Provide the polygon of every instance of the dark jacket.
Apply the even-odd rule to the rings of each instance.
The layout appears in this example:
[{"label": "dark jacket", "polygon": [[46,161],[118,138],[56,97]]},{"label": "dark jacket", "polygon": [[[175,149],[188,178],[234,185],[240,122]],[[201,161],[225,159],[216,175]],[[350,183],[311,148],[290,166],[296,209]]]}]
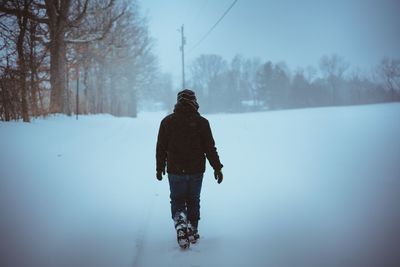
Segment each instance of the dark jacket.
[{"label": "dark jacket", "polygon": [[167,172],[173,174],[187,174],[204,173],[205,169],[205,158],[207,158],[211,166],[216,170],[220,170],[223,166],[220,161],[219,158],[208,120],[201,116],[198,112],[184,106],[177,106],[173,113],[164,118],[161,122],[159,130],[156,151],[157,171],[164,171],[167,162]]}]

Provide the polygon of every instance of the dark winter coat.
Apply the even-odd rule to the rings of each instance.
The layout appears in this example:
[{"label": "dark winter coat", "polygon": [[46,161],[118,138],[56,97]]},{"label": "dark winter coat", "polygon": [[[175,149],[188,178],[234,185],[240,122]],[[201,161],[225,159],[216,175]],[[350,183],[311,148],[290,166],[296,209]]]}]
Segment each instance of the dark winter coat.
[{"label": "dark winter coat", "polygon": [[182,105],[177,105],[173,113],[164,118],[161,122],[159,130],[156,151],[157,171],[164,171],[167,164],[167,172],[173,174],[187,174],[204,173],[205,169],[205,158],[207,158],[211,166],[216,170],[220,170],[223,166],[220,161],[219,158],[208,120],[203,117],[195,110]]}]

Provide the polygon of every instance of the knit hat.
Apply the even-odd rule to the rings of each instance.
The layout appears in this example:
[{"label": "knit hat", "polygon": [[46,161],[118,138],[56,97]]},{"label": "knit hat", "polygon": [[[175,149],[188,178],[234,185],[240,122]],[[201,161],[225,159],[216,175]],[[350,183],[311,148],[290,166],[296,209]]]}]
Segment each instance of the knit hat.
[{"label": "knit hat", "polygon": [[195,92],[191,90],[187,89],[184,89],[177,94],[177,103],[180,104],[185,105],[189,105],[195,109],[196,111],[199,107],[195,94]]}]

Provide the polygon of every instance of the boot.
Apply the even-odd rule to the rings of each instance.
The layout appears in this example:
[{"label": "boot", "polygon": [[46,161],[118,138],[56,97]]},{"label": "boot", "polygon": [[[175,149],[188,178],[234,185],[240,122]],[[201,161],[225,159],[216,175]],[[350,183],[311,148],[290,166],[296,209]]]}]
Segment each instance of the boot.
[{"label": "boot", "polygon": [[187,229],[188,225],[186,214],[183,212],[179,211],[178,213],[177,211],[174,217],[174,222],[175,228],[177,232],[177,241],[180,247],[183,249],[189,248],[190,244],[187,233]]},{"label": "boot", "polygon": [[195,244],[200,237],[198,233],[198,229],[194,225],[189,222],[188,221],[187,228],[187,233],[188,239],[190,243]]}]

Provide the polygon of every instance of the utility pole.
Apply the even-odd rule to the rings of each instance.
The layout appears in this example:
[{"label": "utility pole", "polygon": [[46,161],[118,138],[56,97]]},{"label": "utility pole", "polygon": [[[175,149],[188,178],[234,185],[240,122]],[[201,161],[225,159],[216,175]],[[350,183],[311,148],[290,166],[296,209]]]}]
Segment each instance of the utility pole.
[{"label": "utility pole", "polygon": [[184,55],[184,45],[186,44],[186,40],[184,34],[184,25],[182,24],[180,32],[181,32],[181,44],[180,49],[182,53],[182,89],[185,89],[185,72]]},{"label": "utility pole", "polygon": [[79,75],[80,77],[79,68],[79,63],[76,68],[76,76],[77,74],[76,83],[76,120],[78,120],[79,108]]}]

